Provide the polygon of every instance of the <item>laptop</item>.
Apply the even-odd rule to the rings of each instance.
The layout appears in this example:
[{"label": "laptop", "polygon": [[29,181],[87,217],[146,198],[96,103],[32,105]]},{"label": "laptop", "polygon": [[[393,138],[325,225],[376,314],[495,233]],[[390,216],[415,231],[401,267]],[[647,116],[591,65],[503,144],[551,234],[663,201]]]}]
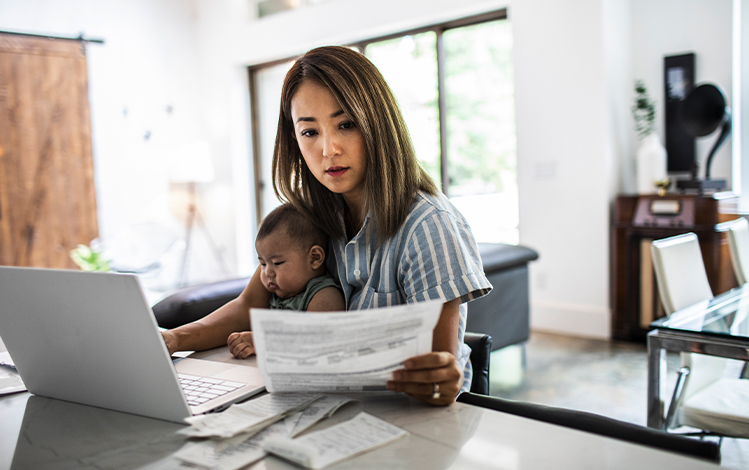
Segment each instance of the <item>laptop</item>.
[{"label": "laptop", "polygon": [[137,276],[130,274],[106,273],[0,266],[0,335],[28,391],[32,394],[180,423],[186,417],[220,410],[265,390],[264,382],[258,368],[246,365],[186,358],[172,362]]}]

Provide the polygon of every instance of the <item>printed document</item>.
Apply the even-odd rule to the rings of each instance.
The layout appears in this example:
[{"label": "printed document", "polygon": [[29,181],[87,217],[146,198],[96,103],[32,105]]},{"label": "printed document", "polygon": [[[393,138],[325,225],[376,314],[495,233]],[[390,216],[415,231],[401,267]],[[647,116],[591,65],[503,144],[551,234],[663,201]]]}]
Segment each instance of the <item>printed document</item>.
[{"label": "printed document", "polygon": [[361,412],[352,419],[323,430],[317,431],[296,439],[291,439],[278,436],[274,436],[265,440],[262,445],[266,451],[308,468],[319,469],[370,450],[406,435],[406,431],[367,413]]},{"label": "printed document", "polygon": [[265,457],[266,453],[262,448],[263,442],[272,437],[286,437],[291,438],[299,434],[317,422],[330,416],[343,405],[351,401],[349,397],[334,395],[326,395],[321,398],[315,400],[303,410],[274,423],[259,432],[253,431],[241,433],[229,438],[216,438],[208,439],[197,442],[189,442],[174,455],[177,459],[214,470],[234,470],[248,465]]},{"label": "printed document", "polygon": [[253,309],[251,319],[258,364],[269,392],[340,392],[386,390],[386,382],[392,378],[392,371],[401,368],[405,359],[430,352],[432,347],[432,333],[441,312],[443,302],[438,300],[363,311],[319,313],[303,313],[281,310]]},{"label": "printed document", "polygon": [[309,404],[321,398],[323,395],[277,394],[273,395],[269,394],[244,403],[231,405],[228,409],[220,413],[202,415],[185,418],[186,422],[191,423],[190,427],[180,429],[178,433],[192,437],[216,437],[229,438],[241,433],[256,433],[276,421],[305,408]]},{"label": "printed document", "polygon": [[7,373],[0,370],[0,395],[4,395],[26,391],[26,388],[21,379],[19,375],[12,373]]}]

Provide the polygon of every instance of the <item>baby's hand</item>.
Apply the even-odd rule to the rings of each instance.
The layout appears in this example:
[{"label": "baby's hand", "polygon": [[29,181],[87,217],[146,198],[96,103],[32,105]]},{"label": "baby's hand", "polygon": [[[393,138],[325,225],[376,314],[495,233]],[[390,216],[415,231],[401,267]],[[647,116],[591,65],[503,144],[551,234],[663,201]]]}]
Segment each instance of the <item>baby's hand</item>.
[{"label": "baby's hand", "polygon": [[227,341],[230,351],[233,355],[235,357],[239,359],[244,359],[255,353],[253,338],[253,333],[250,331],[245,331],[243,332],[237,332],[230,334]]}]

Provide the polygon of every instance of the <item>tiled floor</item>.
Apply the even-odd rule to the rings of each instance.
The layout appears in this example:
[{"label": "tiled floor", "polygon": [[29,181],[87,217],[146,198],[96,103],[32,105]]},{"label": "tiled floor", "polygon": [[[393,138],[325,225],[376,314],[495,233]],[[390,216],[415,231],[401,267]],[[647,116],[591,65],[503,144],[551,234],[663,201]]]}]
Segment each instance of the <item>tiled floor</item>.
[{"label": "tiled floor", "polygon": [[[647,369],[646,346],[642,344],[575,338],[538,332],[534,332],[525,347],[525,368],[520,367],[523,355],[521,347],[513,347],[492,353],[491,394],[512,399],[592,412],[641,425],[646,425]],[[749,439],[723,439],[722,449],[722,467],[733,469],[749,469]],[[669,356],[669,382],[675,382],[675,371],[679,364],[679,356]]]}]

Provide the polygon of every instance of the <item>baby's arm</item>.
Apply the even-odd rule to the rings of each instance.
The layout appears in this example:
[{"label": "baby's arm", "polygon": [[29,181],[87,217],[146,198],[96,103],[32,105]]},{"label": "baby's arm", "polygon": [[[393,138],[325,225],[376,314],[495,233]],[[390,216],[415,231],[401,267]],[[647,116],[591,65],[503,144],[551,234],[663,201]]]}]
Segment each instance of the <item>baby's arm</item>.
[{"label": "baby's arm", "polygon": [[[314,295],[309,304],[307,311],[346,311],[344,298],[340,289],[331,286],[322,289]],[[227,341],[230,351],[234,357],[241,359],[246,358],[255,353],[252,331],[243,331],[230,334]]]},{"label": "baby's arm", "polygon": [[328,311],[345,311],[346,309],[344,298],[340,289],[336,287],[331,286],[322,289],[315,294],[309,302],[307,310],[308,312],[313,311],[323,312]]}]

